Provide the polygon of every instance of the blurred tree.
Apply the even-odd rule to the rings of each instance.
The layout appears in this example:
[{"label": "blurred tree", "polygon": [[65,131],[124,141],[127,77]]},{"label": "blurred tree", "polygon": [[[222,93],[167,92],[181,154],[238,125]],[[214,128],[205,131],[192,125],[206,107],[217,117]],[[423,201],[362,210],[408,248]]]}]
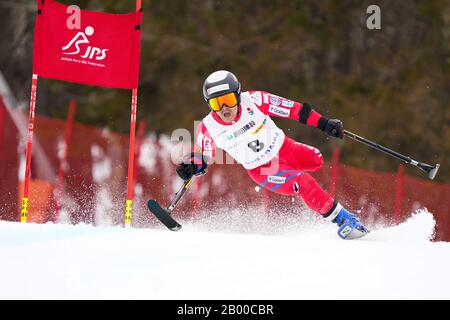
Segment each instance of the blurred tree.
[{"label": "blurred tree", "polygon": [[[250,1],[182,0],[174,2],[143,0],[144,11],[138,117],[147,121],[149,130],[169,134],[176,128],[183,127],[193,131],[194,120],[200,120],[208,111],[201,94],[202,81],[210,72],[220,69],[230,69],[241,79],[243,90],[254,89],[264,90],[299,101],[309,101],[321,114],[342,119],[347,129],[419,160],[429,163],[441,163],[442,168],[436,180],[450,182],[450,171],[444,169],[450,165],[450,110],[448,106],[450,95],[450,3],[445,0],[372,1],[340,0]],[[69,99],[73,97],[78,100],[77,121],[96,126],[105,126],[124,132],[129,131],[129,113],[130,93],[125,90],[112,90],[42,79],[39,85],[37,113],[57,117],[65,117]],[[29,93],[35,0],[10,1],[2,0],[0,4],[0,69],[5,75],[19,98],[26,102]],[[395,171],[399,161],[351,141],[330,140],[316,130],[282,119],[276,119],[290,136],[319,147],[328,159],[333,146],[340,144],[344,163],[376,170]],[[134,10],[134,1],[130,0],[63,0],[67,4],[76,4],[83,9],[120,13]],[[366,8],[375,3],[381,8],[381,30],[369,30],[366,26]],[[408,174],[424,177],[417,169],[407,169]]]}]

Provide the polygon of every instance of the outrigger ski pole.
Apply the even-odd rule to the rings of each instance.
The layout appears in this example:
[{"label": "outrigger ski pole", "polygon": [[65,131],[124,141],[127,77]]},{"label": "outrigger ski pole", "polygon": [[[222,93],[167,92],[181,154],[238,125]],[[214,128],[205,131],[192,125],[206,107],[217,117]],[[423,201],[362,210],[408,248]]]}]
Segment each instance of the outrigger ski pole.
[{"label": "outrigger ski pole", "polygon": [[156,200],[152,199],[148,201],[147,205],[149,209],[166,227],[172,231],[179,231],[182,227],[178,222],[171,217],[171,214],[174,209],[183,196],[192,184],[193,178],[190,179],[185,181],[179,191],[176,193],[167,209],[163,209]]},{"label": "outrigger ski pole", "polygon": [[357,141],[367,145],[377,150],[385,153],[403,161],[407,163],[417,167],[427,173],[429,179],[434,179],[441,164],[437,164],[434,166],[424,163],[419,162],[412,159],[388,148],[387,148],[367,139],[359,136],[351,132],[344,130],[344,134],[349,137]]}]

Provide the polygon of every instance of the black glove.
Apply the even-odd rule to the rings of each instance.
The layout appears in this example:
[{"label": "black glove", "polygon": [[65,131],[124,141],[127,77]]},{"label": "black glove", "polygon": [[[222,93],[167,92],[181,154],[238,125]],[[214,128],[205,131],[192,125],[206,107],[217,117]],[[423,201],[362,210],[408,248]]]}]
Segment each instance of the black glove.
[{"label": "black glove", "polygon": [[176,168],[176,171],[179,177],[185,181],[189,180],[195,175],[201,175],[206,174],[207,170],[207,161],[206,157],[199,153],[192,152],[188,159],[182,163],[178,164]]},{"label": "black glove", "polygon": [[319,119],[318,128],[320,129],[329,135],[338,138],[343,139],[344,135],[344,133],[343,124],[341,120],[337,119],[328,119],[324,117],[323,117]]}]

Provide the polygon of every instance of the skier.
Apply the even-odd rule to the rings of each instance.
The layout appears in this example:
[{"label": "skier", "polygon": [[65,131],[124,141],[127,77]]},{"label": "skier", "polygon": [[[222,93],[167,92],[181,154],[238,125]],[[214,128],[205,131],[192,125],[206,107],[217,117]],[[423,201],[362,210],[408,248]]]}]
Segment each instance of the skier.
[{"label": "skier", "polygon": [[307,206],[328,220],[339,225],[338,235],[342,238],[353,238],[362,236],[369,232],[356,215],[348,211],[337,201],[321,188],[314,178],[306,172],[318,170],[325,163],[319,149],[295,141],[287,136],[272,120],[271,116],[294,119],[301,123],[316,127],[331,136],[343,139],[343,123],[337,119],[329,119],[319,114],[310,104],[296,102],[262,91],[253,91],[241,92],[241,85],[234,73],[224,70],[219,70],[209,75],[203,83],[203,96],[211,111],[198,125],[194,149],[184,162],[177,165],[176,172],[185,182],[194,176],[205,174],[208,166],[214,159],[216,146],[224,150],[246,169],[251,179],[260,186],[279,194],[301,196]]}]

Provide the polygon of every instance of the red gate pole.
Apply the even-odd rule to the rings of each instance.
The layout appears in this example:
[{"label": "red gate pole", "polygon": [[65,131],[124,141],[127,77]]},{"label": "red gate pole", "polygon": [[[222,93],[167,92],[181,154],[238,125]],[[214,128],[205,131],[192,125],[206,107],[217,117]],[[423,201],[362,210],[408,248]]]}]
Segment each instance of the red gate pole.
[{"label": "red gate pole", "polygon": [[396,182],[395,203],[395,223],[398,224],[400,223],[401,217],[402,202],[403,192],[404,169],[404,164],[399,164],[399,165],[396,177]]},{"label": "red gate pole", "polygon": [[60,160],[56,188],[55,192],[56,196],[56,212],[58,213],[61,208],[62,199],[62,195],[64,187],[64,181],[65,175],[67,168],[67,155],[71,140],[74,118],[76,107],[75,101],[72,99],[70,100],[68,113],[66,123],[65,138],[65,142],[63,148],[62,154]]},{"label": "red gate pole", "polygon": [[32,82],[30,98],[30,102],[28,128],[27,140],[26,155],[26,163],[25,170],[24,185],[22,202],[21,217],[20,221],[23,223],[27,223],[28,205],[29,189],[29,185],[31,166],[31,159],[33,136],[33,132],[35,116],[37,89],[38,75],[33,73],[32,78]]},{"label": "red gate pole", "polygon": [[129,147],[128,172],[127,201],[126,199],[125,227],[131,226],[131,216],[133,195],[134,179],[134,166],[135,144],[136,118],[137,108],[137,87],[132,90],[131,116],[130,134]]},{"label": "red gate pole", "polygon": [[[134,165],[135,145],[136,123],[137,103],[137,99],[138,89],[133,87],[132,91],[131,114],[130,134],[129,147],[128,172],[126,208],[125,217],[125,227],[131,226],[132,206],[133,197],[134,177]],[[142,6],[141,5],[141,0],[136,0],[136,11],[140,11]]]}]

